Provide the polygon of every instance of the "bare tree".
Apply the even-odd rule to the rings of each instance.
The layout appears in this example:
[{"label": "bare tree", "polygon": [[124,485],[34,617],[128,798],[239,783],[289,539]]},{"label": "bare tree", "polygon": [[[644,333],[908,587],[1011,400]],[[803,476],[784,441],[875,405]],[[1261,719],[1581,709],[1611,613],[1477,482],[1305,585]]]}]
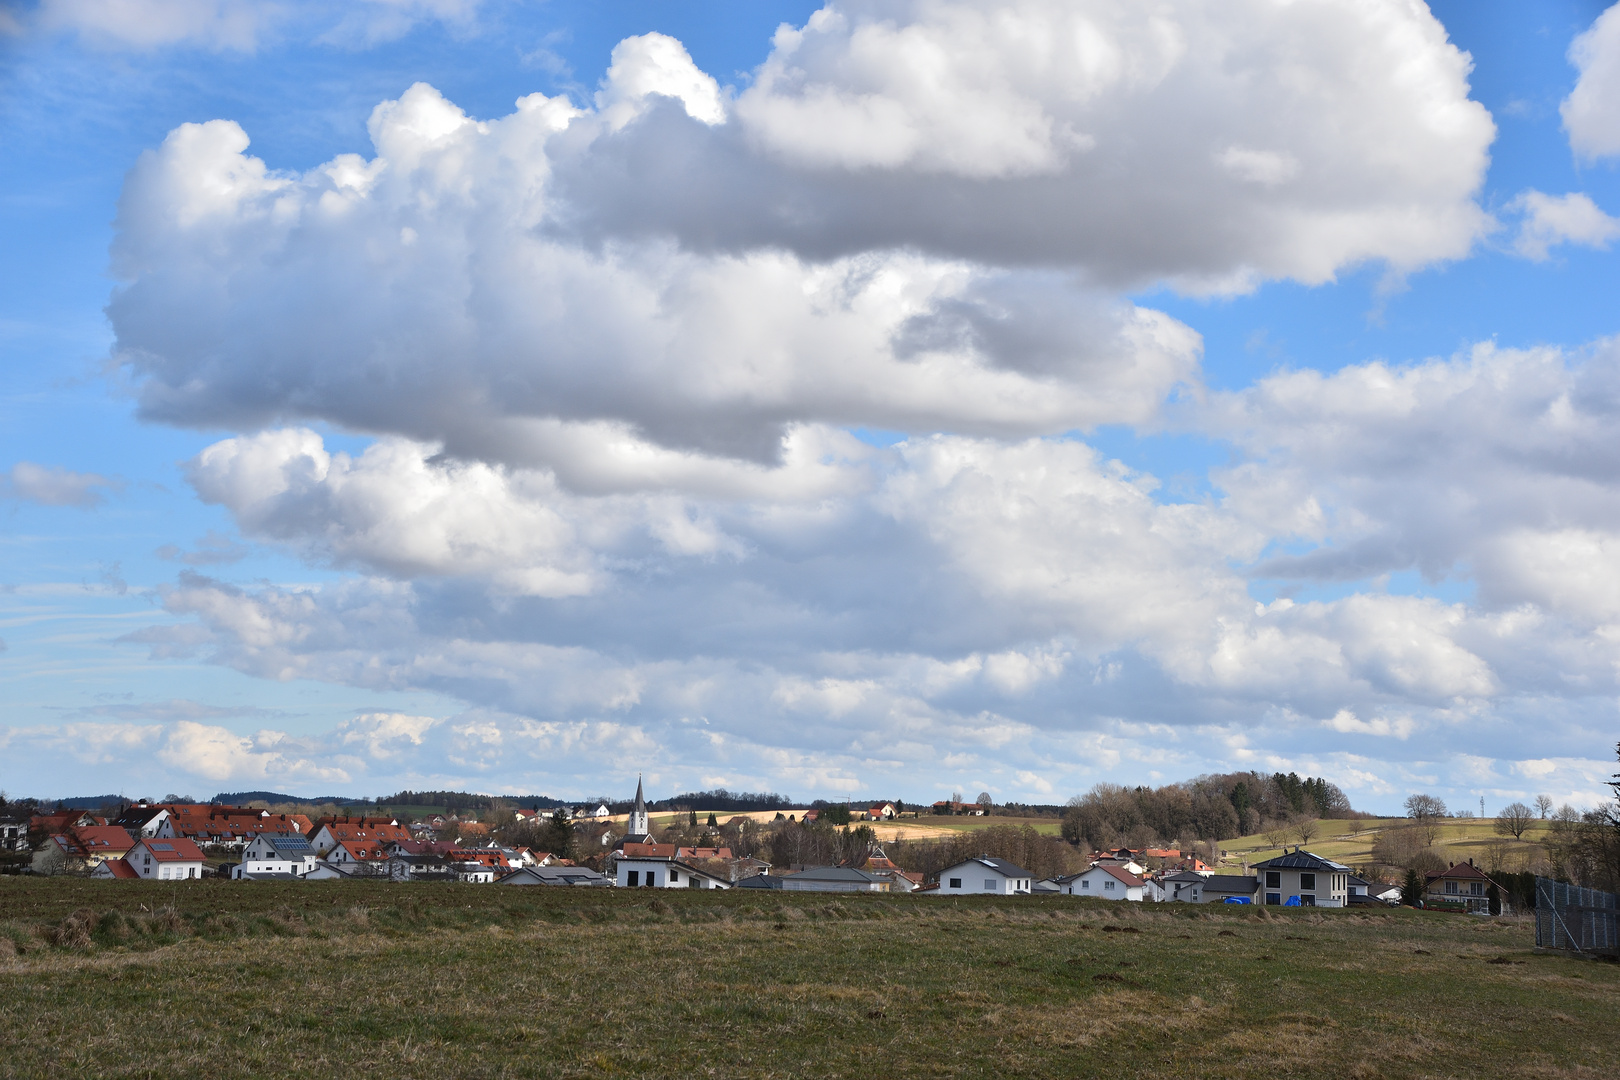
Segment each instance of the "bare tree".
[{"label": "bare tree", "polygon": [[1319,833],[1319,820],[1309,817],[1302,817],[1295,820],[1292,826],[1293,832],[1302,845],[1307,844]]},{"label": "bare tree", "polygon": [[1535,812],[1524,803],[1516,801],[1504,807],[1494,821],[1494,830],[1498,835],[1507,836],[1511,835],[1515,840],[1519,840],[1535,819]]},{"label": "bare tree", "polygon": [[1553,802],[1549,796],[1543,794],[1536,796],[1534,802],[1534,806],[1539,819],[1545,820],[1553,808]]},{"label": "bare tree", "polygon": [[1269,848],[1281,848],[1286,844],[1289,835],[1287,822],[1275,821],[1268,824],[1264,829],[1262,834]]},{"label": "bare tree", "polygon": [[1440,821],[1448,815],[1444,802],[1436,797],[1425,794],[1413,794],[1406,799],[1404,804],[1408,817],[1418,822],[1419,826],[1423,831],[1429,845],[1433,845],[1438,838]]},{"label": "bare tree", "polygon": [[976,801],[981,810],[985,816],[989,816],[992,808],[992,800],[990,794],[986,791],[981,791]]}]

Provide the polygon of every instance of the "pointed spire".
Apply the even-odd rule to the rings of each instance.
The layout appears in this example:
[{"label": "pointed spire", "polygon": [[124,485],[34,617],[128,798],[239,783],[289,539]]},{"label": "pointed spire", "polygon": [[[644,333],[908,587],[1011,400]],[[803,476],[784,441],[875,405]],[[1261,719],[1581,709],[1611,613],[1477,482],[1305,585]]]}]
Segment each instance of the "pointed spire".
[{"label": "pointed spire", "polygon": [[635,800],[635,809],[638,813],[645,812],[646,808],[644,799],[641,774],[638,773],[638,785]]}]

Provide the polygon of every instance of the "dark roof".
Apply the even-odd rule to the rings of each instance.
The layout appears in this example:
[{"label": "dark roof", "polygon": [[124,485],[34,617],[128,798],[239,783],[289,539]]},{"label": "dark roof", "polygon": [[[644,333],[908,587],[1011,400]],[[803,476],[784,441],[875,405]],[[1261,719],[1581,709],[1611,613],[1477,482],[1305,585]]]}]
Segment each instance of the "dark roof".
[{"label": "dark roof", "polygon": [[1339,872],[1350,872],[1350,867],[1315,855],[1309,852],[1297,849],[1277,857],[1255,865],[1254,869],[1261,870],[1294,869]]},{"label": "dark roof", "polygon": [[736,887],[740,888],[763,889],[781,889],[783,886],[781,877],[769,874],[761,874],[745,878],[736,883]]},{"label": "dark roof", "polygon": [[1161,881],[1168,882],[1195,882],[1200,883],[1205,880],[1205,876],[1194,872],[1185,870],[1164,877]]},{"label": "dark roof", "polygon": [[1214,875],[1204,879],[1204,889],[1205,893],[1216,892],[1234,894],[1252,894],[1258,889],[1258,877]]},{"label": "dark roof", "polygon": [[883,880],[867,872],[849,867],[825,866],[811,868],[792,875],[796,879],[817,881],[871,883]]},{"label": "dark roof", "polygon": [[517,870],[499,879],[499,884],[516,885],[532,885],[604,887],[610,883],[605,876],[586,867],[570,866],[552,866],[548,867],[528,867]]},{"label": "dark roof", "polygon": [[[971,863],[977,863],[995,870],[1007,877],[1022,878],[1034,878],[1030,872],[1006,860],[987,856],[980,856],[965,861],[956,865],[959,866],[967,865]],[[951,866],[947,870],[956,868]]]}]

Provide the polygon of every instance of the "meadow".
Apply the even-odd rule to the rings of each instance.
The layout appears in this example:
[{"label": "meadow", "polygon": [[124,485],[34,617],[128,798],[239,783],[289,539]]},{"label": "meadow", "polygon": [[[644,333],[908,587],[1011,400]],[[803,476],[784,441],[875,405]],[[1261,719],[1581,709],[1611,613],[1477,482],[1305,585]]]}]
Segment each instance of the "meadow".
[{"label": "meadow", "polygon": [[1534,954],[1528,922],[1401,910],[1347,911],[1127,904],[1056,897],[954,900],[907,896],[605,890],[338,883],[124,882],[0,879],[0,1075],[332,1077],[358,1072],[385,1077],[934,1077],[1089,1076],[1612,1077],[1619,1074],[1620,965]]}]

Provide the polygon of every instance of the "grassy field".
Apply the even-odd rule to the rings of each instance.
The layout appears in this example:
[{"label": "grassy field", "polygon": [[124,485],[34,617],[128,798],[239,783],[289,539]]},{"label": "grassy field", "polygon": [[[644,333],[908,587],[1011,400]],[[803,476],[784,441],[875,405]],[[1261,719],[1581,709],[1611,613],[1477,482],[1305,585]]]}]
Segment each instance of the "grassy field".
[{"label": "grassy field", "polygon": [[931,1077],[1088,1076],[1612,1077],[1620,1074],[1620,966],[1532,954],[1530,928],[1520,922],[1410,911],[1247,911],[1232,907],[1114,904],[1065,898],[946,900],[928,898],[325,883],[320,884],[142,883],[0,879],[0,1076],[443,1077]]},{"label": "grassy field", "polygon": [[[1373,845],[1380,830],[1387,828],[1402,828],[1414,824],[1408,818],[1365,819],[1358,823],[1339,820],[1323,820],[1317,823],[1319,834],[1302,845],[1318,855],[1351,865],[1359,865],[1371,861]],[[1472,858],[1480,865],[1487,864],[1486,849],[1504,839],[1494,833],[1492,819],[1447,819],[1439,824],[1436,846],[1448,861],[1460,862]],[[1224,865],[1236,866],[1244,859],[1251,863],[1279,855],[1282,849],[1270,845],[1263,836],[1255,835],[1220,842],[1220,848],[1227,853]],[[1537,820],[1512,849],[1522,854],[1541,841],[1550,823]],[[1288,846],[1299,843],[1298,836],[1290,836]]]}]

